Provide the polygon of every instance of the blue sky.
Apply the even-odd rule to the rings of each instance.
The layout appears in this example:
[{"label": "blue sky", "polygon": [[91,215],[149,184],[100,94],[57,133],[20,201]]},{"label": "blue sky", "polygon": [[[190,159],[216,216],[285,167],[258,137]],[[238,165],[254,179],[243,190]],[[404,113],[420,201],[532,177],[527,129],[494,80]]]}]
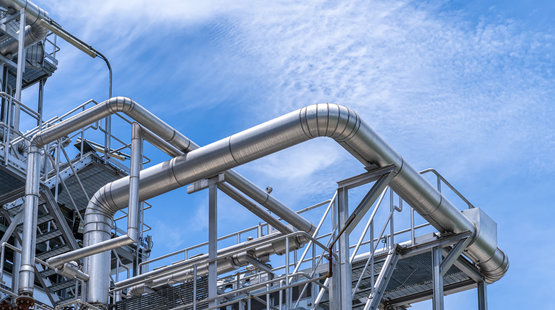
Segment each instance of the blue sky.
[{"label": "blue sky", "polygon": [[[321,102],[334,102],[352,107],[409,162],[418,169],[436,167],[473,202],[497,221],[499,246],[510,255],[511,268],[504,278],[489,287],[490,309],[535,308],[555,308],[552,292],[555,285],[553,227],[555,175],[555,111],[554,94],[555,28],[552,20],[555,4],[549,1],[352,1],[348,2],[242,1],[126,1],[36,1],[58,22],[105,54],[111,60],[114,71],[114,94],[131,97],[155,113],[199,144],[204,145],[305,105]],[[272,185],[276,197],[297,209],[328,198],[333,193],[335,181],[362,172],[362,167],[337,145],[329,140],[317,140],[273,155],[240,168],[241,172],[262,186]],[[183,189],[152,200],[156,209],[147,213],[147,222],[152,224],[156,255],[207,240],[206,193],[187,195]],[[101,60],[92,59],[62,42],[58,70],[48,81],[45,96],[48,116],[58,115],[89,98],[104,100],[107,95],[107,72]],[[226,216],[219,218],[221,234],[257,223],[257,219],[241,208],[222,198]],[[474,290],[445,298],[449,309],[466,309],[476,304]],[[23,99],[31,102],[35,95],[31,89]],[[166,160],[164,155],[153,153],[154,161]],[[413,308],[428,309],[431,305],[424,303]]]}]

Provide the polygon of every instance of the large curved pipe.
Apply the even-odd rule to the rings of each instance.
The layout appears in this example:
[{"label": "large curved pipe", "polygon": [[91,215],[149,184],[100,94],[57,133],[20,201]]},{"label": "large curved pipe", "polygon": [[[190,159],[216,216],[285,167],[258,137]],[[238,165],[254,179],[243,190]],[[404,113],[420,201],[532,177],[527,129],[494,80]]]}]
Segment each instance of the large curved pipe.
[{"label": "large curved pipe", "polygon": [[[27,26],[25,32],[24,47],[28,47],[40,41],[46,37],[48,30],[41,22],[41,20],[50,19],[47,12],[30,2],[25,0],[0,0],[0,6],[17,10],[25,9]],[[0,46],[0,53],[4,55],[13,54],[17,52],[18,48],[18,41],[12,38]]]},{"label": "large curved pipe", "polygon": [[[88,109],[62,122],[38,132],[31,141],[28,152],[27,173],[25,195],[22,255],[20,277],[19,294],[23,296],[32,296],[34,279],[34,264],[36,232],[36,222],[38,206],[39,192],[40,160],[40,148],[83,127],[105,118],[110,115],[119,112],[124,113],[153,133],[181,152],[185,153],[198,148],[196,144],[131,99],[123,97],[114,97]],[[314,230],[312,224],[270,196],[269,195],[265,202],[261,204],[297,228],[309,232]],[[96,237],[90,240],[88,244],[95,244],[110,237],[111,214],[90,214],[85,217],[90,219],[88,228],[104,231],[106,235],[102,238]],[[231,171],[227,171],[238,177],[228,183],[238,188],[242,188],[249,197],[262,197],[261,192],[266,195],[265,191],[251,183],[245,185],[241,182],[249,182],[238,174]],[[124,244],[129,240],[120,240],[116,238],[114,242]],[[96,216],[101,217],[99,221],[91,220]],[[272,218],[262,218],[272,223]],[[262,217],[265,213],[258,212]],[[142,189],[144,182],[140,181]],[[125,180],[129,180],[128,176]]]},{"label": "large curved pipe", "polygon": [[[331,137],[367,167],[381,167],[393,164],[397,167],[397,173],[390,184],[395,191],[437,229],[442,232],[455,232],[476,231],[474,224],[444,197],[398,154],[381,139],[356,113],[345,107],[333,104],[319,104],[306,107],[192,151],[185,155],[178,157],[141,171],[140,199],[144,200],[188,184],[199,179],[211,177],[218,173],[316,137]],[[493,282],[501,278],[508,268],[508,257],[494,244],[490,244],[478,235],[466,252],[478,265],[488,282]],[[127,205],[129,180],[125,178],[108,184],[99,190],[92,199],[87,209],[88,221],[98,223],[97,214],[112,214]],[[100,279],[92,277],[98,269],[105,269],[110,257],[103,254],[96,254],[91,257],[95,262],[88,271],[91,276],[89,287],[94,287],[94,283]],[[107,237],[101,228],[85,232],[103,239]],[[95,295],[89,302],[106,302],[103,296]],[[107,282],[108,276],[101,280]],[[109,223],[99,223],[104,226]],[[89,242],[85,245],[93,245]]]}]

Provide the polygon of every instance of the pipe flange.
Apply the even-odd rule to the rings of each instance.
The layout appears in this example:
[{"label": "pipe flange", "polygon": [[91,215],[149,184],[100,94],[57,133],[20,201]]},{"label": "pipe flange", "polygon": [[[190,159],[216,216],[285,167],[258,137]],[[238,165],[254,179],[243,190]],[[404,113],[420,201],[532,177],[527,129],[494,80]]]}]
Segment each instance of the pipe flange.
[{"label": "pipe flange", "polygon": [[16,300],[16,306],[18,310],[29,310],[30,307],[34,306],[35,302],[35,301],[32,297],[26,296],[19,296]]}]

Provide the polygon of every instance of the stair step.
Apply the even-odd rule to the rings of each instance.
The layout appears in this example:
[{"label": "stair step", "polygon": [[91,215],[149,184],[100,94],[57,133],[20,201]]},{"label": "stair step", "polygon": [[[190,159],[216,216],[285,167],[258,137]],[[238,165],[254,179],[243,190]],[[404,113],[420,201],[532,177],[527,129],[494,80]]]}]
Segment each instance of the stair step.
[{"label": "stair step", "polygon": [[43,253],[37,256],[39,259],[44,260],[48,259],[49,258],[66,252],[70,250],[69,246],[66,245],[55,249],[48,252]]},{"label": "stair step", "polygon": [[39,225],[45,223],[54,219],[52,215],[44,215],[46,216],[39,217],[37,220],[37,225]]},{"label": "stair step", "polygon": [[46,241],[57,237],[62,235],[62,232],[58,230],[56,230],[39,236],[37,236],[36,243],[38,244]]},{"label": "stair step", "polygon": [[55,292],[61,290],[66,289],[75,285],[75,280],[69,280],[64,282],[48,287],[48,288],[51,292]]},{"label": "stair step", "polygon": [[57,273],[55,271],[51,269],[48,269],[44,271],[39,272],[41,273],[39,274],[43,277],[48,277],[53,275]]}]

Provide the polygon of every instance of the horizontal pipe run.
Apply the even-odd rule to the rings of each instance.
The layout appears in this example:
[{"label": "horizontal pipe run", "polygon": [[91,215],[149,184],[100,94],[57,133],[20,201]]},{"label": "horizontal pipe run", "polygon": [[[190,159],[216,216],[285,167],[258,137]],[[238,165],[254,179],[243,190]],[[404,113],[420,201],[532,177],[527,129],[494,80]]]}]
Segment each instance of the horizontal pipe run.
[{"label": "horizontal pipe run", "polygon": [[[31,140],[30,147],[30,153],[55,140],[81,128],[103,119],[112,114],[121,112],[126,114],[149,130],[146,136],[159,136],[158,142],[164,141],[184,154],[199,147],[183,135],[150,112],[129,98],[121,97],[114,97],[73,116],[61,122],[36,133]],[[26,185],[28,189],[36,187],[36,191],[26,191],[25,214],[24,227],[28,227],[27,237],[24,232],[24,239],[30,242],[24,243],[23,252],[29,253],[21,263],[30,266],[34,255],[34,240],[36,235],[33,231],[33,219],[38,207],[38,202],[33,199],[32,195],[38,195],[38,186],[33,185],[37,182],[40,171],[40,155],[35,158],[29,155]],[[99,253],[100,249],[112,249],[121,244],[129,244],[124,235],[115,241],[109,242],[104,232],[104,237],[95,236],[84,240],[90,240],[90,244],[103,243],[90,251],[86,250],[80,250],[79,257],[84,257],[93,253]],[[28,268],[23,268],[19,274],[24,274],[20,279],[20,287],[24,294],[32,296],[34,273]],[[109,230],[110,225],[103,216],[101,208],[91,212],[90,216],[85,216],[85,220],[93,218],[92,223],[100,222],[106,225],[99,225]],[[52,261],[59,265],[74,259],[77,255],[68,253],[67,260],[62,257],[53,257]],[[107,192],[105,187],[95,195],[97,203],[92,204],[100,207],[105,200],[101,193]],[[280,216],[287,212],[287,210],[271,209],[271,211]],[[146,189],[156,194],[158,192],[157,188],[160,184]],[[126,202],[121,204],[121,208],[128,205],[128,192]],[[249,191],[264,191],[256,188]],[[108,210],[104,215],[112,216]],[[163,184],[167,188],[172,184]],[[123,182],[128,182],[128,176]],[[88,227],[93,231],[97,229]]]},{"label": "horizontal pipe run", "polygon": [[[231,198],[235,200],[256,215],[284,234],[288,234],[294,231],[288,227],[240,194],[237,190],[224,183],[218,183],[218,188]],[[227,182],[241,188],[243,193],[253,197],[258,197],[257,201],[262,205],[267,205],[269,201],[275,205],[279,204],[278,208],[286,210],[291,210],[267,193],[262,194],[262,190],[235,171],[229,170],[224,173]],[[170,144],[164,141],[148,130],[143,128],[142,135],[145,140],[171,156],[176,157],[185,154]],[[297,214],[294,216],[288,216],[288,220],[298,223],[307,230],[312,230],[312,225],[309,221],[304,222],[298,221],[299,217]],[[307,222],[310,226],[306,225]],[[276,209],[274,206],[272,209]]]},{"label": "horizontal pipe run", "polygon": [[57,268],[62,266],[64,263],[77,260],[83,257],[92,255],[100,253],[121,247],[134,243],[134,240],[127,235],[123,235],[118,237],[102,241],[89,246],[85,248],[81,248],[68,252],[62,254],[51,258],[47,260],[47,263],[52,266]]},{"label": "horizontal pipe run", "polygon": [[[285,238],[290,237],[290,250],[300,247],[308,239],[308,235],[304,232],[295,232],[286,236],[276,233],[218,250],[217,255],[222,261],[226,258],[235,260],[236,255],[247,255],[244,253],[251,250],[254,251],[255,257],[262,258],[271,254],[281,254],[285,252]],[[117,289],[122,289],[147,282],[156,279],[164,277],[170,277],[171,275],[193,267],[193,266],[205,263],[208,258],[208,254],[203,254],[190,259],[171,264],[131,278],[123,280],[114,284]]]},{"label": "horizontal pipe run", "polygon": [[[368,168],[384,167],[394,164],[398,172],[390,182],[390,186],[421,215],[437,229],[441,232],[454,232],[475,231],[475,225],[444,197],[367,125],[360,118],[356,113],[343,106],[331,104],[319,104],[303,108],[192,151],[188,153],[141,171],[141,199],[147,199],[197,180],[209,177],[243,164],[316,137],[329,137],[335,140]],[[507,256],[494,245],[489,245],[484,249],[482,242],[475,242],[469,246],[468,254],[478,262],[488,280],[492,282],[500,278],[508,268]],[[111,183],[106,186],[102,195],[104,201],[102,207],[105,212],[113,213],[125,204],[127,180],[123,179]],[[489,254],[489,247],[497,248],[494,254]],[[157,192],[148,189],[156,186]]]}]

